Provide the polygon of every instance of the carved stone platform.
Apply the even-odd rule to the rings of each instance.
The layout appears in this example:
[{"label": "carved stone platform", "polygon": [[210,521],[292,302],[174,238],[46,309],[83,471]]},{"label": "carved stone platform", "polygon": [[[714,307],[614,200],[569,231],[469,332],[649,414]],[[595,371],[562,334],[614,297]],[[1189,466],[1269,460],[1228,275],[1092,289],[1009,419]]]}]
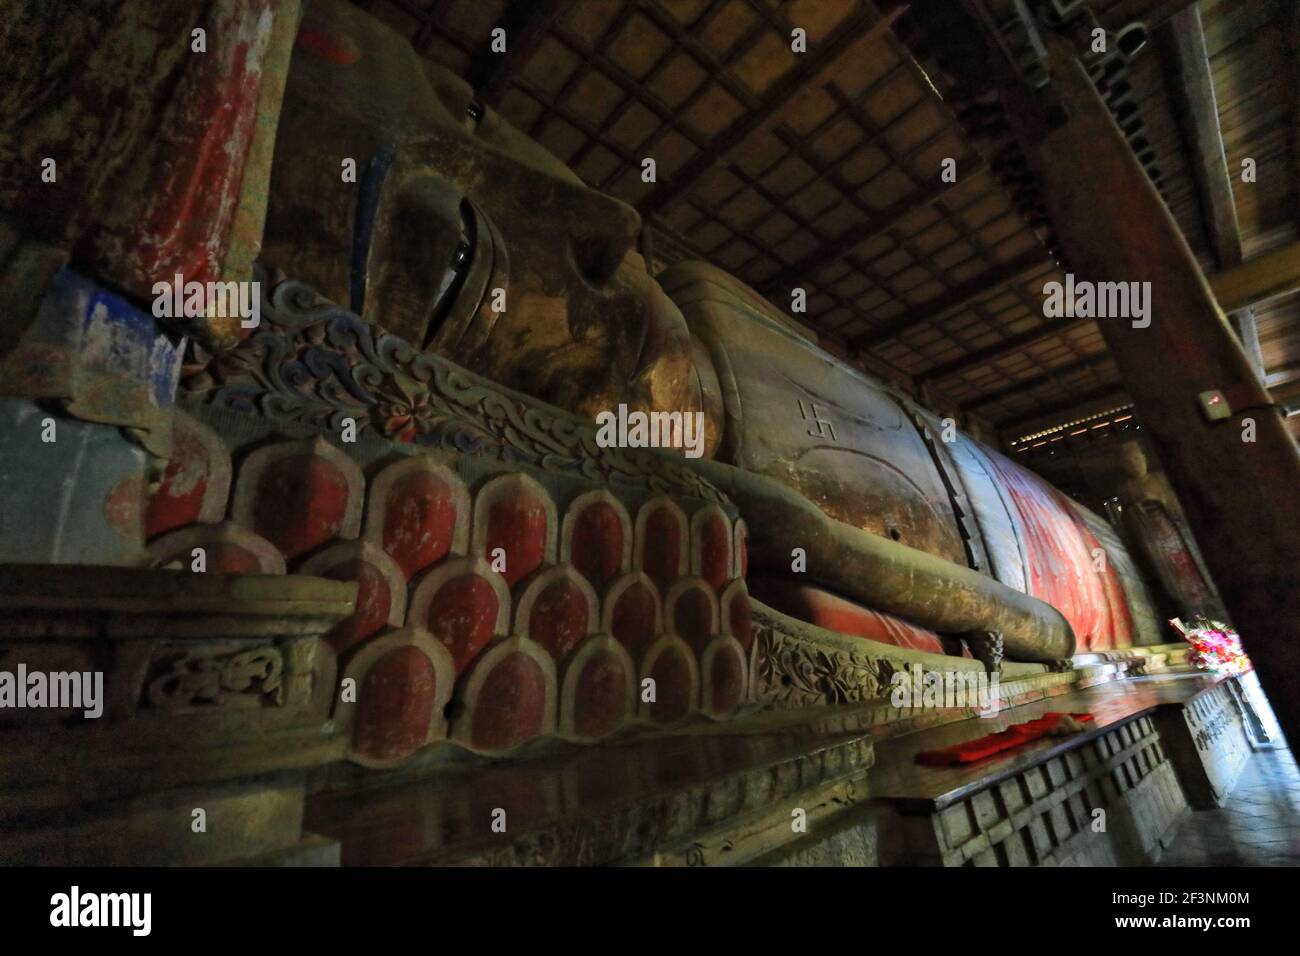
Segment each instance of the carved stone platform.
[{"label": "carved stone platform", "polygon": [[0,861],[6,864],[157,865],[251,861],[263,863],[335,862],[338,849],[301,832],[306,769],[342,759],[347,745],[329,720],[336,663],[321,637],[355,610],[356,584],[314,578],[95,567],[0,565],[0,671],[102,673],[102,716],[87,719],[81,710],[0,709]]},{"label": "carved stone platform", "polygon": [[[1163,722],[1216,697],[1215,678],[1186,674],[1082,684],[1080,671],[1020,676],[1006,685],[1008,706],[998,718],[976,719],[956,709],[890,719],[878,701],[756,712],[729,723],[680,726],[659,736],[623,740],[588,749],[560,748],[504,763],[450,750],[440,766],[396,771],[386,779],[334,778],[308,799],[307,826],[342,842],[342,862],[363,865],[898,865],[1016,865],[1144,863],[1157,858],[1188,807],[1183,780],[1196,770],[1169,754],[1174,741],[1162,735]],[[1088,732],[1051,739],[970,768],[926,768],[913,765],[916,751],[981,736],[1050,710],[1091,710],[1098,718]],[[1095,810],[1104,810],[1104,831],[1094,833]]]},{"label": "carved stone platform", "polygon": [[708,733],[640,739],[594,748],[571,748],[535,761],[492,765],[468,753],[432,777],[366,790],[314,794],[308,801],[307,826],[342,842],[342,863],[360,865],[714,865],[752,862],[860,808],[864,777],[872,761],[872,738],[859,732],[819,733],[773,731],[752,733]]},{"label": "carved stone platform", "polygon": [[1179,708],[1160,708],[1156,714],[1156,722],[1181,782],[1189,804],[1196,810],[1218,808],[1226,803],[1251,754],[1244,695],[1240,693],[1236,678],[1228,677],[1216,683]]},{"label": "carved stone platform", "polygon": [[[1226,732],[1200,750],[1189,748],[1188,718],[1226,694],[1219,678],[1185,674],[1110,683],[1004,712],[996,718],[948,725],[882,742],[871,781],[872,797],[892,811],[881,853],[884,863],[1002,866],[1043,865],[1142,865],[1156,861],[1191,802],[1185,792],[1207,776],[1207,768],[1230,762],[1224,752],[1246,745],[1238,725],[1236,746]],[[927,768],[914,764],[914,753],[973,739],[1050,711],[1090,711],[1096,718],[1086,731],[1064,737],[1049,737],[1005,755],[962,767]]]}]

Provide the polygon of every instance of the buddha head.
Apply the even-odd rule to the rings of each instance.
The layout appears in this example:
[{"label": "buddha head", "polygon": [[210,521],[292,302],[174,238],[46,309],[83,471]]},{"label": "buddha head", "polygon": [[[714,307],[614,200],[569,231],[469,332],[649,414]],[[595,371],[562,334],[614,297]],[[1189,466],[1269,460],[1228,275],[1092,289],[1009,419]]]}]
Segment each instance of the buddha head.
[{"label": "buddha head", "polygon": [[469,84],[415,53],[406,40],[350,3],[326,0],[311,4],[298,35],[278,127],[262,259],[424,350],[437,352],[493,380],[585,416],[624,403],[639,409],[702,410],[701,384],[691,360],[691,339],[680,313],[650,275],[637,248],[641,219],[630,206],[587,187],[568,167],[475,98]]}]

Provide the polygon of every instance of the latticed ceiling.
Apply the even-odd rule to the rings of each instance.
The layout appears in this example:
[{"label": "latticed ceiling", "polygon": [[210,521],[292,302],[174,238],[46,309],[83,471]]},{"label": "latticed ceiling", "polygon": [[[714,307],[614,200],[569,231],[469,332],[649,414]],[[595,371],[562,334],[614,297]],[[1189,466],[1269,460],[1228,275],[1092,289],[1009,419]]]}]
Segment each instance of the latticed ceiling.
[{"label": "latticed ceiling", "polygon": [[[654,265],[700,257],[725,268],[789,312],[793,287],[806,290],[807,312],[796,317],[817,331],[825,347],[889,378],[944,412],[961,412],[1015,437],[1052,420],[1125,404],[1124,388],[1094,321],[1043,317],[1043,284],[1062,275],[1025,171],[1008,159],[997,132],[984,130],[958,85],[932,62],[933,39],[917,29],[906,3],[854,0],[353,0],[410,38],[419,52],[465,76],[488,103],[574,168],[584,180],[631,203],[644,216]],[[1258,182],[1232,190],[1240,255],[1249,258],[1297,238],[1295,0],[1202,0],[1203,41],[1230,171],[1254,158]],[[1160,33],[1109,88],[1112,106],[1207,272],[1229,265],[1194,164],[1202,161],[1185,104],[1179,53]],[[1300,304],[1293,295],[1254,309],[1268,382],[1285,399],[1300,379]],[[1157,22],[1181,4],[1167,0],[1093,0],[1092,9],[1109,29],[1144,15]],[[996,23],[1013,17],[1012,0],[972,0]],[[502,25],[510,38],[507,56],[490,53],[491,30]],[[790,36],[796,26],[807,31],[808,53],[792,53]],[[642,182],[642,159],[656,159],[657,183]],[[956,183],[941,178],[944,159],[956,160]]]}]

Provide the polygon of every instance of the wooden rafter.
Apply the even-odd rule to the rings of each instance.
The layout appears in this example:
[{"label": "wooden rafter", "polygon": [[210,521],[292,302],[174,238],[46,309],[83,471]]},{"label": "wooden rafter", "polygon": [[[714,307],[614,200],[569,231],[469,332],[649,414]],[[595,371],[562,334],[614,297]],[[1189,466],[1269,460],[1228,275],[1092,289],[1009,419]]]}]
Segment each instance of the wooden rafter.
[{"label": "wooden rafter", "polygon": [[934,322],[974,301],[995,295],[1007,286],[1045,269],[1051,262],[1040,248],[996,267],[917,307],[917,314],[907,316],[857,337],[850,344],[856,351],[879,345],[908,331]]},{"label": "wooden rafter", "polygon": [[1268,300],[1300,290],[1300,242],[1293,242],[1253,258],[1235,267],[1209,277],[1210,285],[1222,310],[1230,312],[1260,304]]},{"label": "wooden rafter", "polygon": [[1258,329],[1256,315],[1252,309],[1244,308],[1229,314],[1228,319],[1241,344],[1257,373],[1263,379],[1267,374]]},{"label": "wooden rafter", "polygon": [[[1167,78],[1176,117],[1190,157],[1190,166],[1211,250],[1220,271],[1240,265],[1243,259],[1243,250],[1213,80],[1200,12],[1195,5],[1176,13],[1160,31]],[[1229,313],[1230,323],[1256,372],[1262,377],[1266,371],[1254,313],[1248,307]]]},{"label": "wooden rafter", "polygon": [[1194,7],[1198,0],[1122,0],[1104,11],[1100,18],[1110,30],[1118,30],[1132,22],[1140,21],[1146,25],[1149,30],[1155,30],[1189,7]]},{"label": "wooden rafter", "polygon": [[[917,385],[913,378],[890,364],[870,356],[855,356],[855,360],[866,369],[911,395],[917,395]],[[709,257],[692,243],[659,219],[651,220],[651,227],[667,236],[669,240],[691,254],[695,258],[708,262]],[[816,330],[819,337],[824,337],[844,348],[842,337],[823,329]],[[720,225],[734,236],[741,236],[741,231],[718,218]],[[838,306],[849,309],[851,305],[828,291],[827,293]],[[695,204],[702,205],[701,200],[690,200]],[[714,210],[704,210],[712,214]]]},{"label": "wooden rafter", "polygon": [[[920,188],[888,206],[861,223],[847,229],[829,243],[818,248],[764,285],[763,292],[770,295],[785,291],[813,269],[821,268],[844,257],[856,247],[892,228],[905,218],[918,210],[934,204],[946,196],[957,184],[940,183],[933,186]],[[977,172],[986,168],[981,159],[969,167]]]},{"label": "wooden rafter", "polygon": [[[1281,22],[1283,43],[1286,54],[1285,89],[1291,106],[1290,113],[1289,143],[1292,155],[1291,169],[1300,183],[1300,5],[1288,0],[1275,0]],[[1300,187],[1296,191],[1295,207],[1292,211],[1294,220],[1300,225]]]},{"label": "wooden rafter", "polygon": [[1071,317],[1063,317],[1031,328],[1023,332],[948,362],[936,366],[917,376],[920,381],[933,382],[948,378],[974,367],[985,364],[1005,354],[1018,351],[1038,342],[1065,332],[1091,320]]},{"label": "wooden rafter", "polygon": [[1071,397],[1060,402],[1037,408],[1033,413],[1010,422],[997,424],[998,430],[1006,439],[1011,440],[1041,427],[1051,427],[1055,420],[1069,420],[1071,412],[1079,411],[1081,417],[1088,413],[1085,406],[1107,404],[1112,400],[1116,406],[1132,403],[1122,384],[1109,384]]},{"label": "wooden rafter", "polygon": [[482,101],[493,102],[505,91],[511,77],[521,71],[537,48],[562,9],[559,0],[511,0],[498,24],[506,33],[506,51],[502,53],[491,51],[490,42],[472,58],[465,77]]},{"label": "wooden rafter", "polygon": [[[858,148],[875,147],[890,159],[886,171],[902,172],[912,183],[912,191],[884,209],[878,211],[865,206],[858,200],[857,193],[864,184],[854,186],[840,181],[834,169],[814,156],[803,138],[789,128],[781,127],[775,132],[783,143],[817,171],[822,179],[834,178],[838,189],[864,213],[865,221],[846,230],[831,242],[823,245],[764,285],[763,292],[769,294],[784,291],[810,270],[820,268],[849,255],[853,249],[869,239],[887,232],[907,216],[939,201],[951,190],[956,188],[957,183],[929,182],[915,174],[912,168],[913,160],[951,132],[948,125],[902,152],[894,148],[887,136],[887,128],[874,121],[854,100],[832,83],[827,85],[826,91],[836,103],[835,116],[848,116],[864,132],[864,139]],[[960,167],[967,176],[978,175],[988,167],[979,156],[969,156],[961,160]],[[891,76],[917,69],[911,58],[905,58],[877,82],[879,86],[886,84]],[[933,101],[924,96],[894,121],[901,121],[914,110],[925,107]]]},{"label": "wooden rafter", "polygon": [[1169,89],[1185,142],[1212,251],[1220,270],[1234,267],[1242,262],[1242,246],[1206,44],[1199,10],[1193,6],[1176,14],[1161,31]]},{"label": "wooden rafter", "polygon": [[798,66],[788,71],[761,100],[756,108],[741,115],[718,134],[706,149],[701,150],[676,173],[658,184],[637,206],[643,216],[650,216],[660,211],[676,198],[685,194],[727,154],[784,107],[792,96],[861,38],[889,21],[881,16],[871,5],[865,5],[818,47],[801,57]]},{"label": "wooden rafter", "polygon": [[[1300,241],[1248,261],[1240,266],[1209,277],[1210,285],[1222,309],[1231,314],[1247,310],[1253,305],[1300,290]],[[1044,324],[921,373],[917,377],[918,381],[935,381],[950,377],[993,360],[1002,355],[1019,350],[1044,339],[1067,331],[1090,320],[1066,316]]]},{"label": "wooden rafter", "polygon": [[[869,216],[872,211],[869,205],[858,196],[857,192],[832,165],[822,160],[802,138],[787,130],[779,130],[778,134],[787,147],[804,162],[816,171],[820,179],[831,184],[853,206],[863,215]],[[895,246],[906,252],[912,260],[928,272],[932,280],[947,287],[942,273],[933,264],[928,256],[923,255],[906,239],[898,235],[887,226],[885,231]]]},{"label": "wooden rafter", "polygon": [[1056,380],[1083,372],[1095,372],[1106,368],[1112,361],[1108,354],[1102,353],[1054,368],[1050,368],[1040,374],[1014,382],[1006,386],[984,394],[966,404],[966,409],[980,409],[996,403],[1008,397],[1035,389]]}]

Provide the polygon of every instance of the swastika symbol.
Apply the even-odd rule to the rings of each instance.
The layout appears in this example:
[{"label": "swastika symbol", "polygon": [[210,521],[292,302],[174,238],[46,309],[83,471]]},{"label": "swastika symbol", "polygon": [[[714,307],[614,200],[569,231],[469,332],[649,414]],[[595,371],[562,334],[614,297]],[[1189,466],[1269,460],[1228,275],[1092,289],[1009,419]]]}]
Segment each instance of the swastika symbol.
[{"label": "swastika symbol", "polygon": [[801,416],[804,420],[813,423],[816,427],[807,431],[808,436],[822,438],[828,438],[832,441],[837,441],[833,423],[826,419],[821,418],[815,404],[811,402],[806,403],[800,398],[798,402]]}]

